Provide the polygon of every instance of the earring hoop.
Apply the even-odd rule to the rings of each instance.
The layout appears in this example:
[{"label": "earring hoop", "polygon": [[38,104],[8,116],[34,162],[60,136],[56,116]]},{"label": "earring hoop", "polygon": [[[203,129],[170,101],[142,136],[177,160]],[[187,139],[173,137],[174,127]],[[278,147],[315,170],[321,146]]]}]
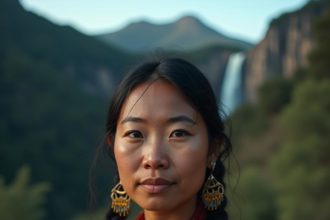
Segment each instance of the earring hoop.
[{"label": "earring hoop", "polygon": [[124,189],[121,183],[120,182],[112,189],[111,194],[111,198],[112,202],[111,207],[114,213],[116,213],[120,216],[124,217],[128,215],[130,207],[130,198]]},{"label": "earring hoop", "polygon": [[213,211],[217,209],[221,204],[224,198],[224,188],[223,184],[218,181],[213,175],[213,172],[215,168],[216,163],[212,161],[211,168],[211,173],[209,177],[207,179],[203,187],[202,194],[202,200],[206,209],[210,211]]}]

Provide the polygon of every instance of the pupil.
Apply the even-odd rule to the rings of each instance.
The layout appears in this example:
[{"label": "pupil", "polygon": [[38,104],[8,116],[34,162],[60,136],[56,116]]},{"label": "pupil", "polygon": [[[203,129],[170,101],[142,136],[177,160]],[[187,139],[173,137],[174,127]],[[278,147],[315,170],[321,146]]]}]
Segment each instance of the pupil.
[{"label": "pupil", "polygon": [[181,137],[183,136],[183,132],[179,131],[177,133],[176,131],[176,136]]}]

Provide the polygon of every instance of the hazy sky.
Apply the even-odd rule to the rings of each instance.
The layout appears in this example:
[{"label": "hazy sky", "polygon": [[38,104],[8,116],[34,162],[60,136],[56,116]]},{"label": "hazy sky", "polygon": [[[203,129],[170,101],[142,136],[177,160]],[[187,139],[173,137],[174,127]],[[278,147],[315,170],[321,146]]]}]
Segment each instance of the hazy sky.
[{"label": "hazy sky", "polygon": [[261,40],[264,35],[270,21],[284,12],[292,11],[304,5],[309,0],[205,0],[118,0],[24,0],[20,0],[24,7],[46,17],[52,21],[59,24],[68,24],[73,26],[80,31],[87,34],[95,34],[115,31],[134,21],[147,20],[151,22],[159,24],[171,22],[187,14],[194,15],[200,18],[204,23],[222,33],[254,42]]}]

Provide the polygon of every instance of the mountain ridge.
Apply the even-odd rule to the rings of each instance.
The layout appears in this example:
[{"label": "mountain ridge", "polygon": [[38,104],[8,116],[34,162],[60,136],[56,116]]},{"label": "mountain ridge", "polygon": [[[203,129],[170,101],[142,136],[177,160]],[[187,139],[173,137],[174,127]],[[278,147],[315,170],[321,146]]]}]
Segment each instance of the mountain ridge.
[{"label": "mountain ridge", "polygon": [[106,33],[94,36],[104,42],[115,45],[127,51],[139,52],[150,51],[158,48],[162,48],[166,50],[186,51],[190,50],[194,50],[211,45],[218,45],[227,47],[229,46],[238,48],[244,50],[251,48],[252,44],[245,41],[230,37],[218,32],[205,24],[195,16],[191,15],[186,15],[171,23],[155,24],[146,20],[142,20],[131,23],[119,30],[111,33]]}]

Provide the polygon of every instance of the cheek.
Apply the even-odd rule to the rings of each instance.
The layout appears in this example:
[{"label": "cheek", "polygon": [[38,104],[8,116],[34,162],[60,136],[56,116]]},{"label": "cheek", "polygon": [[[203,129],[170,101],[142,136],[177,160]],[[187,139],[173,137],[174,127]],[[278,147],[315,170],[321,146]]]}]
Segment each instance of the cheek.
[{"label": "cheek", "polygon": [[137,155],[132,152],[129,147],[128,147],[123,143],[121,143],[120,139],[116,139],[120,141],[115,141],[114,148],[114,152],[116,163],[117,163],[120,180],[122,183],[126,185],[125,182],[129,181],[131,182],[132,175],[133,175],[138,166],[138,160]]},{"label": "cheek", "polygon": [[[182,157],[179,166],[181,166],[180,169],[180,181],[181,179],[179,186],[182,193],[186,198],[193,197],[202,187],[204,182],[206,169],[206,163],[204,158],[200,158],[196,157],[198,155],[186,155],[187,159],[186,160],[182,160]],[[192,159],[188,159],[189,158],[193,158],[194,156],[194,160]]]},{"label": "cheek", "polygon": [[207,166],[207,157],[206,153],[202,152],[196,153],[198,152],[188,152],[183,155],[185,156],[176,159],[177,163],[177,168],[179,168],[182,174],[186,176],[190,176],[192,178],[196,178],[198,174],[198,178],[201,174],[203,177],[201,178],[205,178],[203,176]]},{"label": "cheek", "polygon": [[200,188],[204,180],[206,170],[207,166],[207,153],[208,151],[207,142],[202,141],[198,140],[195,140],[190,143],[190,148],[187,149],[181,156],[176,158],[176,166],[177,170],[181,173],[182,179],[184,181],[184,185],[195,188]]}]

